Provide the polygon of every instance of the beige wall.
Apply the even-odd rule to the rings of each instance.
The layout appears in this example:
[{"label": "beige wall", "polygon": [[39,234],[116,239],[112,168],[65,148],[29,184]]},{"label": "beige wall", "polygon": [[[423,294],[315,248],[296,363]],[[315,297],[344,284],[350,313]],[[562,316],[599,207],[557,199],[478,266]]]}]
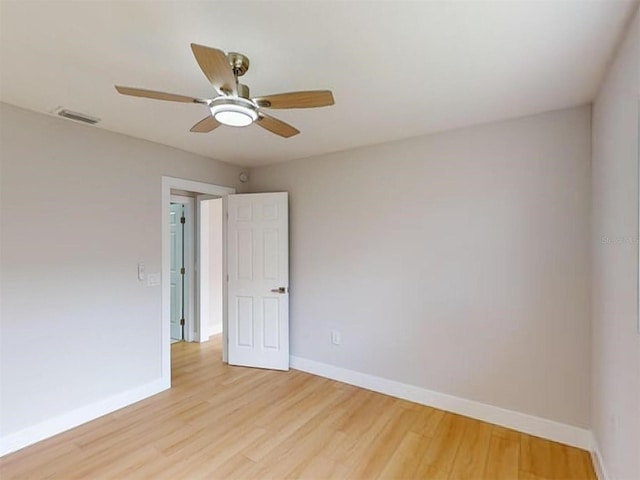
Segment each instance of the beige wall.
[{"label": "beige wall", "polygon": [[209,324],[209,335],[222,332],[223,316],[223,280],[222,276],[223,268],[223,232],[222,228],[223,222],[223,204],[222,199],[214,199],[208,201],[209,205],[209,237],[210,241],[209,264],[210,273],[209,286],[210,313]]},{"label": "beige wall", "polygon": [[159,379],[161,366],[161,287],[147,287],[137,280],[137,262],[145,262],[147,273],[161,271],[161,175],[237,187],[239,168],[160,145],[0,104],[1,215],[0,220],[1,323],[0,356],[0,437]]},{"label": "beige wall", "polygon": [[610,480],[640,479],[640,334],[638,328],[638,102],[640,95],[640,20],[637,14],[595,101],[593,117],[592,246],[593,278],[592,289],[593,337],[592,424]]},{"label": "beige wall", "polygon": [[[251,191],[290,191],[291,255],[291,350],[294,355],[582,427],[589,426],[590,333],[589,322],[589,270],[590,107],[577,108],[280,164],[251,170]],[[330,345],[331,329],[342,331],[342,345]]]},{"label": "beige wall", "polygon": [[199,207],[201,223],[200,230],[200,251],[201,257],[200,262],[201,266],[200,279],[207,294],[200,297],[200,317],[202,332],[199,336],[201,341],[208,341],[209,336],[222,332],[223,299],[223,203],[221,198],[201,200]]}]

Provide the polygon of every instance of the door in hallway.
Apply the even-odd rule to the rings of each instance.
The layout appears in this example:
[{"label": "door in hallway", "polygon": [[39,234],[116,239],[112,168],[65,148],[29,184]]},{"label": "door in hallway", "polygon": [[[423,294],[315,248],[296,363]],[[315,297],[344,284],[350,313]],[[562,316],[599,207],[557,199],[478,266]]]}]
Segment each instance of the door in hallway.
[{"label": "door in hallway", "polygon": [[185,285],[185,278],[184,273],[185,263],[184,240],[185,228],[184,217],[184,205],[177,203],[171,203],[170,210],[170,273],[171,303],[171,342],[184,340],[184,333],[183,324],[185,305],[185,297],[184,293]]}]

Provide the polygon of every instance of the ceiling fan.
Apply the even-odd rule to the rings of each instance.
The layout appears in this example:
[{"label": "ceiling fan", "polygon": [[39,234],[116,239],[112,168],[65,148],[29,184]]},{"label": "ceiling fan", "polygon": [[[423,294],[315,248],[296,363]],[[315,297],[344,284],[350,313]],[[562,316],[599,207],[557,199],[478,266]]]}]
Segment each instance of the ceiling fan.
[{"label": "ceiling fan", "polygon": [[114,86],[120,94],[169,101],[203,104],[209,108],[210,114],[192,127],[190,132],[207,133],[223,124],[236,127],[244,127],[254,123],[271,132],[286,138],[301,133],[296,128],[264,112],[263,109],[315,108],[334,104],[332,92],[328,90],[304,91],[283,93],[251,98],[248,86],[240,83],[238,79],[248,71],[250,61],[245,55],[234,52],[225,53],[221,50],[192,43],[191,48],[198,64],[207,78],[215,89],[218,95],[211,99],[197,98],[156,91],[120,86]]}]

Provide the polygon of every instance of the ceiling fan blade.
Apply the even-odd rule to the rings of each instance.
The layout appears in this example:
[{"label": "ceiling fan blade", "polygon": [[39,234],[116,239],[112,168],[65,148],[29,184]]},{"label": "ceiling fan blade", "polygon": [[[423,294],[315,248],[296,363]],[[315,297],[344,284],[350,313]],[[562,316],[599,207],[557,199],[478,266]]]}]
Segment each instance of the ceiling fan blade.
[{"label": "ceiling fan blade", "polygon": [[320,90],[318,91],[307,91],[291,92],[260,97],[253,99],[259,106],[266,108],[280,109],[303,108],[312,108],[334,105],[334,99],[331,91],[327,90]]},{"label": "ceiling fan blade", "polygon": [[213,130],[221,125],[219,122],[209,115],[194,125],[190,130],[191,132],[202,133],[207,133]]},{"label": "ceiling fan blade", "polygon": [[256,124],[265,129],[269,131],[285,138],[288,138],[300,133],[297,129],[290,125],[276,118],[261,112],[256,123]]},{"label": "ceiling fan blade", "polygon": [[232,69],[225,53],[220,50],[192,43],[191,46],[195,58],[206,77],[218,92],[220,94],[237,94],[236,80]]},{"label": "ceiling fan blade", "polygon": [[178,102],[191,103],[208,103],[207,100],[162,92],[142,89],[120,86],[116,85],[115,88],[120,94],[153,99]]}]

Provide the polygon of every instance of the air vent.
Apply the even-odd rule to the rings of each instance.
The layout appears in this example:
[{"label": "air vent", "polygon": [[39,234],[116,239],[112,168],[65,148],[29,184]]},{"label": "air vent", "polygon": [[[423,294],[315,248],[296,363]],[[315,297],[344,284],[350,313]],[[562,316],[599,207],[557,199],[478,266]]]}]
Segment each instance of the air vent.
[{"label": "air vent", "polygon": [[72,120],[82,122],[87,124],[94,125],[98,123],[100,119],[82,113],[76,112],[71,111],[66,109],[61,109],[56,113],[60,116]]}]

